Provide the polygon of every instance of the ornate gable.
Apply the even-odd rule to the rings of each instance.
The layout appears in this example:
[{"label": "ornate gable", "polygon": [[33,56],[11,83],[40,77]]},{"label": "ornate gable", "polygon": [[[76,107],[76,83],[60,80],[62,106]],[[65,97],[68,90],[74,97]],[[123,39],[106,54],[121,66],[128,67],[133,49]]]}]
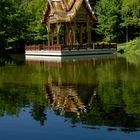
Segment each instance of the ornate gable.
[{"label": "ornate gable", "polygon": [[66,10],[69,11],[72,7],[75,1],[76,0],[63,0],[64,5],[66,6]]},{"label": "ornate gable", "polygon": [[[48,3],[45,10],[43,21],[44,24],[51,23],[58,23],[67,22],[71,22],[76,19],[74,18],[77,17],[75,18],[81,17],[81,21],[83,19],[85,22],[86,17],[89,16],[92,18],[90,19],[95,19],[95,16],[89,3],[88,0],[48,0]],[[79,10],[80,8],[80,12]],[[86,8],[83,8],[84,7]],[[85,11],[82,11],[83,10]]]}]

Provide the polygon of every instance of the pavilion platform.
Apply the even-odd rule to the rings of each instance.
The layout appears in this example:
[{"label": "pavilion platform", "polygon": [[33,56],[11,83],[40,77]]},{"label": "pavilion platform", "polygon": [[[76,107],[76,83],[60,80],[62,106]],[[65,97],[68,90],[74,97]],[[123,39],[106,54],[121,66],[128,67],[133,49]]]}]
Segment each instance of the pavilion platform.
[{"label": "pavilion platform", "polygon": [[84,45],[56,45],[48,46],[44,45],[40,44],[42,45],[31,45],[25,46],[25,55],[32,56],[51,56],[55,57],[70,56],[88,55],[92,55],[107,54],[112,54],[117,52],[117,45],[115,44],[96,44],[86,45],[88,44]]}]

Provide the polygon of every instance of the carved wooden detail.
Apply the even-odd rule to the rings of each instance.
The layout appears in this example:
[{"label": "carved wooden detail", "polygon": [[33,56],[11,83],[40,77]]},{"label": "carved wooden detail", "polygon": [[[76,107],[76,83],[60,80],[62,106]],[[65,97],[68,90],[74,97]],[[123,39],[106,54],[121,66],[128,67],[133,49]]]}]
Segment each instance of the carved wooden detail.
[{"label": "carved wooden detail", "polygon": [[[59,44],[62,42],[66,45],[75,45],[76,43],[83,44],[83,34],[85,38],[85,32],[87,35],[87,44],[90,44],[92,40],[91,35],[93,22],[94,22],[96,18],[88,1],[89,0],[48,0],[48,3],[45,12],[44,16],[43,23],[47,25],[48,35],[48,46],[50,46],[50,39],[53,46],[54,42],[54,37],[55,31],[56,29],[57,37],[56,36],[57,44]],[[61,41],[62,32],[61,32],[63,29],[63,41]],[[79,36],[78,37],[78,38],[75,37]],[[61,33],[61,37],[60,35]]]}]

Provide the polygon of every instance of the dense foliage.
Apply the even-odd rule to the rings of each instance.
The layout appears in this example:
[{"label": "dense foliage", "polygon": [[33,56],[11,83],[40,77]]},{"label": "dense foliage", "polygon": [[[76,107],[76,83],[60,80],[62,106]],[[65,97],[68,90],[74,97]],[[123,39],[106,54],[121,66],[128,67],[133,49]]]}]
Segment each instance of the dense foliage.
[{"label": "dense foliage", "polygon": [[0,13],[3,13],[1,14],[0,15],[0,46],[8,46],[8,43],[12,44],[14,41],[14,44],[19,45],[17,44],[32,43],[36,43],[41,40],[45,40],[43,39],[46,38],[46,29],[42,26],[41,21],[43,11],[45,0],[39,0],[41,1],[35,0],[29,0],[31,1],[23,0],[0,0]]},{"label": "dense foliage", "polygon": [[119,10],[121,5],[121,1],[111,0],[113,1],[105,0],[101,0],[97,3],[96,7],[96,11],[98,12],[96,12],[98,19],[97,31],[104,36],[105,41],[107,42],[114,41],[118,36],[119,32],[118,32],[120,27],[118,25],[120,24],[121,18],[120,20],[120,15]]},{"label": "dense foliage", "polygon": [[140,5],[140,0],[119,0],[121,1],[115,0],[110,1],[108,0],[99,0],[96,5],[96,12],[98,20],[97,31],[99,31],[100,34],[103,34],[103,37],[105,41],[115,41],[120,42],[125,41],[125,34],[126,36],[126,40],[129,41],[129,39],[132,39],[140,35],[139,33],[140,27]]},{"label": "dense foliage", "polygon": [[[3,47],[14,45],[18,46],[20,43],[20,47],[23,44],[30,43],[34,44],[41,43],[45,43],[47,39],[47,33],[46,28],[42,25],[41,20],[43,17],[43,10],[46,4],[47,0],[0,0],[0,46]],[[95,31],[99,38],[98,39],[99,41],[116,42],[124,41],[127,36],[127,40],[132,39],[138,36],[139,36],[140,24],[140,0],[121,0],[119,1],[115,0],[109,1],[111,0],[90,0],[90,2],[92,6],[95,11],[97,18],[96,24],[94,24]]]}]

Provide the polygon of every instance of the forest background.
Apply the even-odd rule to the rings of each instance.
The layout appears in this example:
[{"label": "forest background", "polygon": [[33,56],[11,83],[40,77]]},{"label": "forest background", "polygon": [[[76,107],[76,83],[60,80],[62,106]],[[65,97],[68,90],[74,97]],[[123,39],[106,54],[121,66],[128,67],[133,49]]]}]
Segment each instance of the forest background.
[{"label": "forest background", "polygon": [[[37,44],[44,43],[44,45],[47,41],[47,32],[46,28],[43,24],[42,26],[41,20],[43,19],[43,11],[44,11],[47,0],[0,0],[0,47],[3,48],[11,46],[17,46],[21,47],[25,45],[26,44]],[[90,3],[94,11],[97,18],[97,20],[93,26],[94,32],[93,31],[94,37],[94,42],[116,42],[118,43],[127,42],[136,38],[139,38],[140,34],[140,0],[104,0],[90,0]]]}]

